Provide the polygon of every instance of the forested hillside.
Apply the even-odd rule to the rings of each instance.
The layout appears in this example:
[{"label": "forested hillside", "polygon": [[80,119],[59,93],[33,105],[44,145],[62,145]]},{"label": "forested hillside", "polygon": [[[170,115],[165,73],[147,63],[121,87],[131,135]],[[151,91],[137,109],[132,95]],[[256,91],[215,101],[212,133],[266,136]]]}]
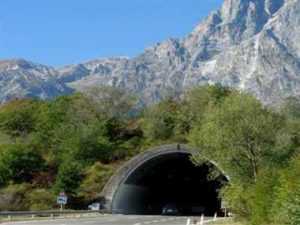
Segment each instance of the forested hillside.
[{"label": "forested hillside", "polygon": [[300,218],[300,150],[300,102],[296,99],[287,99],[283,105],[277,108],[267,108],[252,96],[218,86],[204,86],[187,91],[181,98],[168,98],[143,110],[137,104],[136,98],[123,90],[105,87],[93,89],[86,93],[60,97],[50,101],[30,99],[16,99],[0,106],[0,210],[30,210],[55,208],[56,195],[64,190],[70,198],[69,208],[86,208],[89,203],[99,199],[102,187],[119,165],[126,160],[149,147],[169,143],[186,143],[201,149],[201,155],[194,159],[195,163],[205,163],[206,158],[216,161],[230,177],[230,184],[220,191],[235,214],[255,224],[260,224],[275,222],[279,224],[299,224]]}]

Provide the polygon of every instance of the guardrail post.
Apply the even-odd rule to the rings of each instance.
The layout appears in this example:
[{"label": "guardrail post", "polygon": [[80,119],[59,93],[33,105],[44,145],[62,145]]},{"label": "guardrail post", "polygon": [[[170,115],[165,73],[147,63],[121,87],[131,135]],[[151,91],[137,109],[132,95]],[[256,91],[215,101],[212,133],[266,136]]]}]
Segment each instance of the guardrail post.
[{"label": "guardrail post", "polygon": [[204,225],[204,215],[202,213],[200,220],[200,225]]},{"label": "guardrail post", "polygon": [[217,219],[217,211],[214,215],[213,221],[216,221]]},{"label": "guardrail post", "polygon": [[187,219],[187,224],[185,225],[190,225],[190,218]]},{"label": "guardrail post", "polygon": [[52,214],[50,215],[51,219],[54,219],[54,215]]}]

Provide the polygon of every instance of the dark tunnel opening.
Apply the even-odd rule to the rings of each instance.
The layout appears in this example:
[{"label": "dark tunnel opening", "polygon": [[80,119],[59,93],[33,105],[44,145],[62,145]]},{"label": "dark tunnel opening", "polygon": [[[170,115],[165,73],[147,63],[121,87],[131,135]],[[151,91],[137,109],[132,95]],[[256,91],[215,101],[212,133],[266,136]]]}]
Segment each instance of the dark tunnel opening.
[{"label": "dark tunnel opening", "polygon": [[163,209],[169,205],[178,209],[180,215],[197,215],[203,213],[208,216],[220,211],[221,205],[221,201],[219,198],[219,190],[226,182],[226,177],[222,175],[214,180],[208,179],[209,170],[213,165],[204,164],[200,166],[194,165],[190,159],[190,154],[186,153],[172,153],[156,157],[146,162],[132,172],[125,182],[119,187],[114,197],[112,207],[113,213],[132,214],[140,214],[145,215],[149,214],[156,215],[162,214]]}]

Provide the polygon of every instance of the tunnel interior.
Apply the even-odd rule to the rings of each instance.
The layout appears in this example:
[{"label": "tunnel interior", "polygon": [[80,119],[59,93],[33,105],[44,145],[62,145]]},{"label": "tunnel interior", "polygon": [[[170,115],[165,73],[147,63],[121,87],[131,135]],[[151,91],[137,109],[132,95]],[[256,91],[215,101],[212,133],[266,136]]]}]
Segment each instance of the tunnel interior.
[{"label": "tunnel interior", "polygon": [[120,185],[114,197],[112,204],[112,212],[124,214],[157,215],[162,214],[162,209],[171,205],[178,210],[180,215],[195,215],[199,214],[212,215],[216,212],[219,212],[221,207],[221,201],[219,198],[219,190],[226,182],[226,177],[222,175],[215,179],[209,179],[208,176],[212,164],[204,164],[200,166],[196,166],[190,159],[190,154],[184,153],[173,153],[158,156],[144,163],[132,172],[123,184]]}]

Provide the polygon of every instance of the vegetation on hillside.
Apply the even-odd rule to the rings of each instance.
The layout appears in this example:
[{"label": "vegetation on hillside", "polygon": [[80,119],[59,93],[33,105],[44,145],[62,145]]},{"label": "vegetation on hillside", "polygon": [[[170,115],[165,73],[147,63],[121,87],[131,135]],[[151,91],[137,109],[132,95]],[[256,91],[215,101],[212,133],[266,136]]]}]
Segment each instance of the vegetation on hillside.
[{"label": "vegetation on hillside", "polygon": [[186,143],[201,149],[201,154],[194,159],[200,164],[208,159],[216,162],[230,176],[230,182],[220,193],[235,214],[254,225],[273,224],[300,224],[300,149],[300,104],[297,99],[288,99],[281,107],[273,108],[264,106],[252,96],[219,86],[204,86],[187,91],[182,98],[169,97],[157,104],[141,110],[137,106],[135,97],[122,90],[105,87],[96,88],[86,93],[60,97],[47,101],[31,99],[14,100],[0,106],[0,210],[22,210],[49,209],[55,207],[55,196],[63,190],[68,194],[70,201],[69,208],[84,208],[91,202],[97,200],[104,185],[118,165],[129,158],[149,147],[167,143]]}]

